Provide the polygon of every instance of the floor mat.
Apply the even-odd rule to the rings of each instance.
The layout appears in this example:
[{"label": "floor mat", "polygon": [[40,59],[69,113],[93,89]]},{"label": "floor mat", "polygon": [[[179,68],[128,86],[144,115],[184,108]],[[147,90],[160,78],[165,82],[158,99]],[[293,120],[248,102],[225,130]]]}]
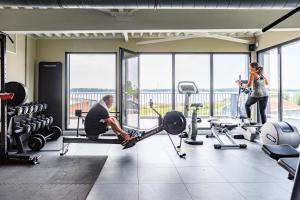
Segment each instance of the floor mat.
[{"label": "floor mat", "polygon": [[52,199],[74,199],[78,200],[86,198],[88,194],[100,173],[106,161],[107,156],[69,156],[59,157],[53,154],[53,155],[42,156],[40,160],[42,162],[38,165],[18,166],[0,166],[0,194],[1,200],[12,199],[16,200],[21,199],[35,200]]}]

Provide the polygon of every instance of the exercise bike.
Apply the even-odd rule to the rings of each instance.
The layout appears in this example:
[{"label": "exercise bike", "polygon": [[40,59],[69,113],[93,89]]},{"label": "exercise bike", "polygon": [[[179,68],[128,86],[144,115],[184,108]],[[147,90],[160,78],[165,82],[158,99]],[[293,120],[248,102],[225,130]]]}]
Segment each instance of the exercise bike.
[{"label": "exercise bike", "polygon": [[198,140],[197,141],[198,128],[198,124],[202,121],[200,117],[198,117],[198,114],[199,108],[203,107],[203,103],[194,103],[190,105],[190,98],[192,94],[196,94],[199,92],[197,87],[194,82],[190,81],[180,81],[178,84],[178,92],[185,95],[184,106],[184,112],[183,112],[186,119],[189,119],[189,111],[190,107],[193,108],[192,117],[187,124],[186,130],[179,136],[182,138],[186,138],[184,142],[191,145],[202,145],[204,141]]}]

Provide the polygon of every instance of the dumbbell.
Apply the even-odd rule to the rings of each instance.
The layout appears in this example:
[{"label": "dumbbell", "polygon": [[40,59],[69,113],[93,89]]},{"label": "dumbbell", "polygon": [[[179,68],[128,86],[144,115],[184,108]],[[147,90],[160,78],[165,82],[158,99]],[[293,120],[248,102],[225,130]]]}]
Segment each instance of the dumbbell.
[{"label": "dumbbell", "polygon": [[22,124],[19,122],[15,122],[13,125],[13,137],[16,143],[18,151],[18,153],[24,153],[24,149],[23,144],[21,137],[21,135],[26,134],[24,135],[29,135],[29,134],[31,131],[31,126],[30,126],[26,124]]},{"label": "dumbbell", "polygon": [[34,109],[34,106],[32,105],[28,105],[29,108],[28,113],[29,114],[33,113]]},{"label": "dumbbell", "polygon": [[40,120],[45,120],[46,122],[46,127],[48,128],[52,125],[53,121],[53,117],[49,116],[51,117],[47,117],[42,113],[45,112],[47,108],[47,104],[44,103],[39,105],[39,110],[38,108],[39,115],[35,117]]},{"label": "dumbbell", "polygon": [[33,123],[29,121],[27,120],[29,119],[20,121],[21,125],[24,125],[22,126],[27,125],[31,127],[31,132],[30,130],[31,133],[36,131],[37,129],[37,125],[38,127],[37,123]]},{"label": "dumbbell", "polygon": [[18,106],[14,107],[9,107],[7,111],[8,116],[10,116],[21,115],[23,112],[23,108]]},{"label": "dumbbell", "polygon": [[46,140],[55,140],[59,138],[62,134],[62,130],[59,127],[55,126],[51,126],[44,134],[44,135],[39,133],[33,134],[30,138],[28,142],[28,144],[29,148],[33,151],[38,151],[42,149],[45,145],[46,144]]}]

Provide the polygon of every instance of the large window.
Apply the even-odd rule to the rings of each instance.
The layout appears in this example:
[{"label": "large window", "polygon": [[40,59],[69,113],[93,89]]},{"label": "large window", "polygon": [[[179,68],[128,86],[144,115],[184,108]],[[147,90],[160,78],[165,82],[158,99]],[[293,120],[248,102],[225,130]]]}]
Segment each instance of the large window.
[{"label": "large window", "polygon": [[300,40],[298,40],[276,46],[270,49],[263,50],[258,53],[259,61],[264,67],[265,72],[270,80],[269,90],[270,92],[269,104],[267,108],[267,114],[270,121],[274,121],[281,120],[287,121],[300,128],[300,122],[299,124],[300,114],[300,81],[299,77],[300,71]]},{"label": "large window", "polygon": [[149,102],[152,98],[155,108],[162,114],[164,114],[172,109],[172,54],[140,54],[140,118],[141,116],[140,124],[140,128],[145,129],[153,127],[157,124],[157,115],[149,107]]},{"label": "large window", "polygon": [[[210,116],[210,54],[175,54],[175,88],[176,86],[175,94],[175,106],[176,110],[183,111],[184,107],[184,94],[179,94],[177,90],[177,86],[180,81],[193,81],[196,85],[199,91],[198,94],[191,95],[190,99],[190,103],[202,103],[204,107],[199,110],[199,115],[204,116]],[[191,115],[192,109],[190,109],[190,117]]]},{"label": "large window", "polygon": [[249,55],[245,54],[213,54],[213,94],[214,92],[213,99],[213,104],[214,110],[213,112],[214,116],[224,116],[235,117],[237,114],[237,108],[238,88],[235,81],[238,80],[240,75],[243,80],[248,78]]},{"label": "large window", "polygon": [[[242,79],[247,79],[249,60],[249,54],[242,53],[211,54],[207,53],[139,53],[139,77],[140,81],[139,88],[139,100],[140,128],[147,129],[157,124],[157,116],[149,107],[149,100],[153,100],[155,108],[162,114],[174,109],[181,111],[184,109],[184,95],[178,92],[177,86],[180,81],[194,81],[200,93],[191,95],[190,99],[190,103],[201,103],[205,106],[199,110],[198,115],[201,117],[218,116],[235,117],[237,110],[238,87],[235,83],[240,74]],[[208,120],[203,120],[202,127],[209,126],[204,122]],[[214,76],[212,77],[212,72],[213,70]],[[190,109],[190,117],[192,110]]]},{"label": "large window", "polygon": [[[109,94],[115,96],[116,92],[116,54],[112,53],[67,53],[67,68],[69,80],[68,84],[67,101],[68,102],[67,109],[67,128],[71,129],[76,128],[77,124],[77,120],[75,116],[75,109],[81,109],[86,112],[97,102],[105,95]],[[114,103],[112,110],[113,112],[116,108]]]},{"label": "large window", "polygon": [[269,91],[269,98],[268,105],[266,110],[267,116],[269,121],[278,121],[279,115],[278,117],[279,108],[278,104],[279,96],[279,74],[278,76],[279,69],[279,65],[278,60],[279,62],[278,55],[278,50],[276,49],[271,49],[271,50],[264,52],[259,55],[259,62],[264,68],[264,72],[267,77],[269,81],[268,89]]},{"label": "large window", "polygon": [[299,123],[300,115],[300,41],[282,46],[281,50],[282,54],[282,109],[283,111],[282,116],[283,120],[288,121],[299,126],[300,126],[300,121]]}]

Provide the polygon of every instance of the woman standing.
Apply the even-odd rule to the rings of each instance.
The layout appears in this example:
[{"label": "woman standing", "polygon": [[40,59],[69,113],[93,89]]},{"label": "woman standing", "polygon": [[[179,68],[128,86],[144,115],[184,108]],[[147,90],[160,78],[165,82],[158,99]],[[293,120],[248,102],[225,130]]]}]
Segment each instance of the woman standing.
[{"label": "woman standing", "polygon": [[264,75],[263,71],[263,67],[258,64],[258,63],[254,62],[250,64],[250,76],[247,84],[242,85],[242,87],[247,88],[252,87],[252,92],[247,101],[245,105],[246,112],[249,119],[251,118],[251,106],[256,103],[258,103],[259,107],[259,112],[261,117],[261,121],[263,125],[267,120],[266,113],[266,109],[268,101],[268,92],[266,86],[267,84],[268,86],[268,80]]}]

